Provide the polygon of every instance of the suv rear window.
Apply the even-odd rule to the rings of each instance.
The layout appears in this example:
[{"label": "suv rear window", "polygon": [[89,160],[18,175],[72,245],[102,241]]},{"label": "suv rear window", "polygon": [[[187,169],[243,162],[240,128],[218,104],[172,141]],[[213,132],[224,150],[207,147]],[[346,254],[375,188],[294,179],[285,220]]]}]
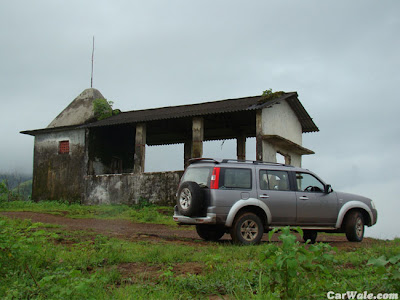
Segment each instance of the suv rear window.
[{"label": "suv rear window", "polygon": [[239,168],[221,168],[220,180],[219,184],[220,188],[227,188],[227,189],[231,188],[236,189],[234,188],[243,189],[251,189],[252,185],[251,173],[251,169]]},{"label": "suv rear window", "polygon": [[205,186],[208,186],[209,180],[211,174],[212,168],[210,167],[198,167],[194,168],[188,168],[185,173],[181,180],[181,182],[190,181],[196,182],[197,184]]}]

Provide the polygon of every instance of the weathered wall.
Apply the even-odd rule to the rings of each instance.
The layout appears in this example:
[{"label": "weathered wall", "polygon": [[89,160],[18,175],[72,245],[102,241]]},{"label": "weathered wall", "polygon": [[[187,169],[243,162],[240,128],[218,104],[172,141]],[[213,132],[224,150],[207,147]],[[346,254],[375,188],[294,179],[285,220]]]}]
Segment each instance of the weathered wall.
[{"label": "weathered wall", "polygon": [[96,99],[103,99],[103,96],[98,90],[91,88],[85,90],[68,105],[48,126],[48,128],[64,126],[75,125],[86,123],[94,118],[93,101]]},{"label": "weathered wall", "polygon": [[[265,108],[262,111],[261,121],[262,130],[261,135],[276,135],[284,138],[301,146],[302,144],[302,129],[301,124],[293,110],[286,101],[280,101],[279,103],[275,104],[271,107]],[[300,167],[301,167],[301,155],[286,148],[283,148],[269,140],[262,140],[262,160],[272,162],[276,162],[276,153],[278,152],[286,157],[285,163]]]},{"label": "weathered wall", "polygon": [[291,141],[299,145],[302,145],[302,128],[299,120],[296,115],[287,102],[284,100],[279,103],[280,104],[275,104],[271,107],[262,109],[262,127],[263,135],[278,135]]},{"label": "weathered wall", "polygon": [[[33,184],[32,198],[36,201],[43,200],[53,200],[62,199],[79,202],[83,195],[84,185],[82,179],[86,171],[85,156],[85,129],[71,130],[59,132],[39,134],[35,136],[34,153]],[[59,142],[69,140],[70,153],[66,154],[59,154]]]},{"label": "weathered wall", "polygon": [[85,176],[84,180],[85,184],[85,196],[84,203],[92,205],[95,204],[126,204],[130,205],[139,203],[139,198],[143,198],[148,200],[152,203],[156,203],[162,205],[171,205],[175,203],[175,196],[180,179],[184,171],[174,171],[172,172],[159,172],[134,174],[97,175]]}]

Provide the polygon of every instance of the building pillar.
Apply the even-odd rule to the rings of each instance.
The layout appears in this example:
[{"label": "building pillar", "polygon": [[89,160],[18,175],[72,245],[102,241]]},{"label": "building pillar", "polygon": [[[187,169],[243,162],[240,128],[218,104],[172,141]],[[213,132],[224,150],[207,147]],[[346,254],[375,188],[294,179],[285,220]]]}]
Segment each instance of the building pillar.
[{"label": "building pillar", "polygon": [[262,161],[263,159],[263,141],[262,137],[263,133],[262,126],[262,110],[257,110],[256,113],[256,160],[258,161]]},{"label": "building pillar", "polygon": [[134,173],[144,173],[145,159],[146,136],[146,124],[144,123],[140,123],[136,125],[135,147],[134,162]]},{"label": "building pillar", "polygon": [[240,160],[245,160],[246,158],[246,137],[245,135],[241,135],[237,137],[237,159]]},{"label": "building pillar", "polygon": [[201,158],[203,154],[203,149],[204,129],[204,119],[202,118],[194,117],[192,123],[192,149],[191,154],[192,158]]},{"label": "building pillar", "polygon": [[188,162],[192,157],[192,140],[187,140],[184,144],[184,169],[185,167],[185,170],[189,163]]},{"label": "building pillar", "polygon": [[277,158],[276,156],[277,152],[274,146],[270,143],[264,140],[263,142],[262,140],[263,145],[263,147],[262,145],[263,151],[262,160],[266,162],[271,162],[275,163],[277,162]]},{"label": "building pillar", "polygon": [[302,163],[302,155],[300,154],[295,153],[291,153],[290,158],[291,156],[291,159],[290,164],[296,167],[301,167]]}]

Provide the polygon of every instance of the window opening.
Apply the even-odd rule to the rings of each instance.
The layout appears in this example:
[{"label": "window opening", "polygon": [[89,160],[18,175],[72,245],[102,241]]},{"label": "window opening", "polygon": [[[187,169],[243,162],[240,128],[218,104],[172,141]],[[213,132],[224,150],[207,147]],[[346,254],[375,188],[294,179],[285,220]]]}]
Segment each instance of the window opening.
[{"label": "window opening", "polygon": [[150,146],[146,145],[145,172],[162,172],[169,171],[184,170],[184,159],[183,161],[184,153],[184,144],[173,144],[171,145],[164,145]]},{"label": "window opening", "polygon": [[68,140],[66,141],[60,141],[59,144],[59,154],[69,154],[69,142]]}]

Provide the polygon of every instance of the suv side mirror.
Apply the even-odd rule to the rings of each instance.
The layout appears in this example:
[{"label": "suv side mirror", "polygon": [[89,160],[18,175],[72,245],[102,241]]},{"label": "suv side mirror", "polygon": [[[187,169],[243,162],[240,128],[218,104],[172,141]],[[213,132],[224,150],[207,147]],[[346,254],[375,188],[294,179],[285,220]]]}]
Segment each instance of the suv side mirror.
[{"label": "suv side mirror", "polygon": [[323,191],[327,194],[331,193],[333,190],[330,184],[327,184],[325,187],[325,191]]}]

